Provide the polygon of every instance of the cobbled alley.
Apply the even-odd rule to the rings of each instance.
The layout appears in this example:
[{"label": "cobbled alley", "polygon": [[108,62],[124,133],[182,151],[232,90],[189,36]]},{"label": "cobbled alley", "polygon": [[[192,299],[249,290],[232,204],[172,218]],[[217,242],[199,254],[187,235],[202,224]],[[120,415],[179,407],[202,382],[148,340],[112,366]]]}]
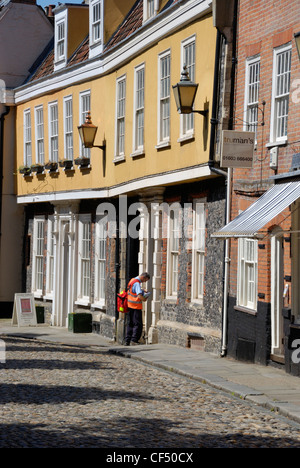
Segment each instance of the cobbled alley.
[{"label": "cobbled alley", "polygon": [[105,348],[72,346],[14,337],[2,337],[6,344],[6,363],[0,363],[0,400],[1,405],[0,448],[109,448],[120,449],[131,448],[133,454],[135,449],[143,448],[159,450],[186,448],[192,449],[207,448],[300,448],[300,425],[288,419],[193,380],[119,356],[111,354]]}]

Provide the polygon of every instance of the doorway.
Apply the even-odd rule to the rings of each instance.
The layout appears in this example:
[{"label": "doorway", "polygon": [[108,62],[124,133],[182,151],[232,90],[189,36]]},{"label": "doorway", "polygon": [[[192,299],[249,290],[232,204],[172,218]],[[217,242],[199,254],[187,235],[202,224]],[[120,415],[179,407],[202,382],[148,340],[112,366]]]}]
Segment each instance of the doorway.
[{"label": "doorway", "polygon": [[283,327],[283,319],[282,314],[284,285],[283,274],[283,233],[280,228],[276,228],[272,233],[273,235],[271,239],[271,359],[278,362],[284,363],[284,345],[283,340],[284,336]]},{"label": "doorway", "polygon": [[76,222],[77,216],[71,205],[67,204],[57,204],[56,209],[56,223],[54,237],[54,259],[54,282],[52,320],[53,325],[61,327],[68,327],[68,316],[73,310],[74,291],[76,278],[75,257],[76,231]]},{"label": "doorway", "polygon": [[62,322],[63,326],[67,326],[67,322],[69,310],[69,286],[70,282],[69,271],[69,223],[65,223],[63,231],[64,232],[63,239],[62,272],[61,284],[62,286],[62,311],[61,309]]}]

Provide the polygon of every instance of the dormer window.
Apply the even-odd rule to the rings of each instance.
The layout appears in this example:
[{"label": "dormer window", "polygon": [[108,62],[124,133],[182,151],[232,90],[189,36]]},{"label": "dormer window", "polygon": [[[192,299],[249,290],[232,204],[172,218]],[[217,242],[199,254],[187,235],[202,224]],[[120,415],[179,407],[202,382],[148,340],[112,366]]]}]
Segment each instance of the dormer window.
[{"label": "dormer window", "polygon": [[144,0],[143,16],[143,20],[144,22],[156,15],[158,11],[159,7],[159,0]]},{"label": "dormer window", "polygon": [[66,22],[62,21],[61,22],[57,24],[57,59],[59,60],[64,58],[65,52],[65,23]]},{"label": "dormer window", "polygon": [[53,10],[54,14],[54,71],[60,70],[66,66],[69,60],[83,40],[87,37],[89,25],[89,6],[86,4],[75,5],[77,4],[60,4]]},{"label": "dormer window", "polygon": [[101,8],[100,1],[97,1],[94,5],[93,3],[92,12],[92,39],[93,43],[97,42],[101,40]]},{"label": "dormer window", "polygon": [[90,22],[90,57],[94,57],[102,52],[103,48],[103,0],[92,0],[89,5],[90,11],[90,16],[89,14]]},{"label": "dormer window", "polygon": [[54,61],[55,71],[60,69],[66,65],[67,57],[67,10],[63,9],[62,11],[58,11],[55,16],[55,59]]},{"label": "dormer window", "polygon": [[148,0],[148,18],[152,17],[153,15],[154,17],[154,0]]}]

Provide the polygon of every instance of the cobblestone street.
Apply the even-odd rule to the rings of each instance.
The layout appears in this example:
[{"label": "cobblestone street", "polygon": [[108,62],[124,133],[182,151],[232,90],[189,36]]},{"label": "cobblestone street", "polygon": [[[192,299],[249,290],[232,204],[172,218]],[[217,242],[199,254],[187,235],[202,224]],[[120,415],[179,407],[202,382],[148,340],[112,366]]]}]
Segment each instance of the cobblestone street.
[{"label": "cobblestone street", "polygon": [[23,338],[5,337],[6,349],[6,363],[0,364],[0,401],[1,405],[0,448],[152,448],[156,449],[197,448],[219,448],[300,447],[300,425],[271,412],[192,380],[148,366],[123,357],[110,354],[102,347],[79,347],[48,343]]}]

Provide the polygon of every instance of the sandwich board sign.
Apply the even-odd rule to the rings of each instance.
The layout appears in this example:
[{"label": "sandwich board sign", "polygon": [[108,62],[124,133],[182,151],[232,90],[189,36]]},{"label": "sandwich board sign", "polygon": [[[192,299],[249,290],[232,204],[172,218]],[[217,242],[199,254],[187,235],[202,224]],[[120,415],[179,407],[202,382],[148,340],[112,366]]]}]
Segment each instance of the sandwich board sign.
[{"label": "sandwich board sign", "polygon": [[36,312],[34,298],[33,294],[29,293],[16,293],[14,300],[14,305],[12,321],[12,325],[18,325],[19,327],[24,326],[36,326],[37,324]]},{"label": "sandwich board sign", "polygon": [[220,162],[221,167],[244,168],[252,168],[253,162],[255,139],[255,132],[239,131],[227,130],[223,130],[222,135],[221,164]]}]

